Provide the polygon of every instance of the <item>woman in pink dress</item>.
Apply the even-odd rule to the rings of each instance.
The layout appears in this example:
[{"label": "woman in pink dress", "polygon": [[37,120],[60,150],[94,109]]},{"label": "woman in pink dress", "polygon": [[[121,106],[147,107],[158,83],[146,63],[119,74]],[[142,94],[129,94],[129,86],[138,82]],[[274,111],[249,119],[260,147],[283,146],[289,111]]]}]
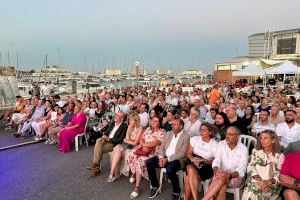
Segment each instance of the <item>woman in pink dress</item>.
[{"label": "woman in pink dress", "polygon": [[63,129],[59,132],[59,137],[60,143],[59,148],[59,152],[70,152],[72,149],[72,143],[77,135],[84,132],[86,121],[87,119],[85,115],[82,111],[82,108],[80,104],[77,104],[74,109],[74,115],[71,122]]}]

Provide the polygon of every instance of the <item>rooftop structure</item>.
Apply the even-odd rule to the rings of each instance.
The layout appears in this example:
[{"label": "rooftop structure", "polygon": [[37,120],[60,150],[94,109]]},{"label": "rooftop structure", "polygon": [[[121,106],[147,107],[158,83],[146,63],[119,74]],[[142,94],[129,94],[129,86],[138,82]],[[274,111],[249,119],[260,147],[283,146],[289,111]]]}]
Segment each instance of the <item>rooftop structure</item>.
[{"label": "rooftop structure", "polygon": [[299,66],[300,64],[300,28],[296,28],[298,29],[294,29],[275,31],[268,31],[264,33],[259,33],[251,35],[248,38],[249,56],[253,57],[270,59],[279,60],[290,60]]}]

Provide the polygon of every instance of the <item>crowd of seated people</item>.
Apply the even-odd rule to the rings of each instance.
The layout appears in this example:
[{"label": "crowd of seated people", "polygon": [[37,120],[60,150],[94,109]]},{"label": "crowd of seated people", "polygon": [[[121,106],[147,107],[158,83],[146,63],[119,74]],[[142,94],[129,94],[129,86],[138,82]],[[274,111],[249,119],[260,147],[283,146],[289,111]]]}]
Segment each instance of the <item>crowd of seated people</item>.
[{"label": "crowd of seated people", "polygon": [[[300,107],[299,92],[296,88],[292,90],[295,94],[294,100],[286,95],[290,88],[268,88],[264,89],[252,87],[243,92],[239,92],[229,85],[214,85],[212,89],[203,90],[195,88],[190,93],[178,88],[160,89],[156,87],[128,87],[120,89],[111,89],[105,88],[91,94],[83,94],[67,97],[64,102],[58,95],[42,99],[37,96],[26,100],[18,96],[16,106],[2,115],[1,119],[6,121],[8,129],[16,130],[14,137],[25,137],[33,133],[37,141],[47,138],[45,144],[57,144],[60,152],[71,152],[75,136],[87,130],[89,143],[95,145],[91,165],[87,167],[92,178],[100,175],[104,155],[109,154],[111,158],[111,167],[109,175],[106,179],[108,183],[116,181],[122,174],[129,176],[129,182],[134,184],[132,193],[127,195],[132,199],[137,198],[145,188],[141,189],[141,182],[143,178],[150,181],[150,191],[149,198],[154,198],[161,190],[161,186],[156,176],[156,168],[165,168],[166,174],[172,185],[172,199],[179,199],[184,194],[186,199],[198,199],[201,182],[208,180],[210,184],[202,199],[225,199],[228,188],[242,188],[242,199],[246,200],[267,199],[277,199],[281,197],[287,199],[299,199],[300,177],[297,162],[299,163],[300,117]],[[257,140],[257,146],[251,144],[249,149],[240,141],[243,135],[251,136]],[[184,171],[184,187],[179,187],[180,180],[177,175],[180,170]]]}]

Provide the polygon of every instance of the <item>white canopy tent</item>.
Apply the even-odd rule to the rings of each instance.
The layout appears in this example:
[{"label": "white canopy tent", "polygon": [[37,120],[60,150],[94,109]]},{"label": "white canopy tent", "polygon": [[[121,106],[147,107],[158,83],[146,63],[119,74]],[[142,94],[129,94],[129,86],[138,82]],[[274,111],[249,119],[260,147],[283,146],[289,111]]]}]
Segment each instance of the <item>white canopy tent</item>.
[{"label": "white canopy tent", "polygon": [[267,69],[266,72],[266,74],[300,74],[300,67],[299,67],[291,62],[290,61],[286,61],[284,62],[278,66],[271,69]]},{"label": "white canopy tent", "polygon": [[231,74],[234,76],[256,76],[265,75],[265,70],[260,67],[254,63],[251,64],[245,68],[239,71],[236,71]]}]

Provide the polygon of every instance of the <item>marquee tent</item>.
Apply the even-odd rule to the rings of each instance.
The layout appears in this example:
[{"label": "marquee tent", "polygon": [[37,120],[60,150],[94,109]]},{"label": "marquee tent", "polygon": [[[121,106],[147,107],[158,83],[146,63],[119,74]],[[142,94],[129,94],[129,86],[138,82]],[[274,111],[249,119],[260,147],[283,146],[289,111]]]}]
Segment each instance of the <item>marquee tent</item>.
[{"label": "marquee tent", "polygon": [[251,64],[245,68],[239,71],[236,71],[231,74],[234,76],[256,76],[265,75],[265,70],[253,63]]},{"label": "marquee tent", "polygon": [[267,69],[266,72],[266,74],[300,74],[300,67],[299,67],[291,62],[290,61],[286,61],[284,62],[278,66],[271,69]]}]

